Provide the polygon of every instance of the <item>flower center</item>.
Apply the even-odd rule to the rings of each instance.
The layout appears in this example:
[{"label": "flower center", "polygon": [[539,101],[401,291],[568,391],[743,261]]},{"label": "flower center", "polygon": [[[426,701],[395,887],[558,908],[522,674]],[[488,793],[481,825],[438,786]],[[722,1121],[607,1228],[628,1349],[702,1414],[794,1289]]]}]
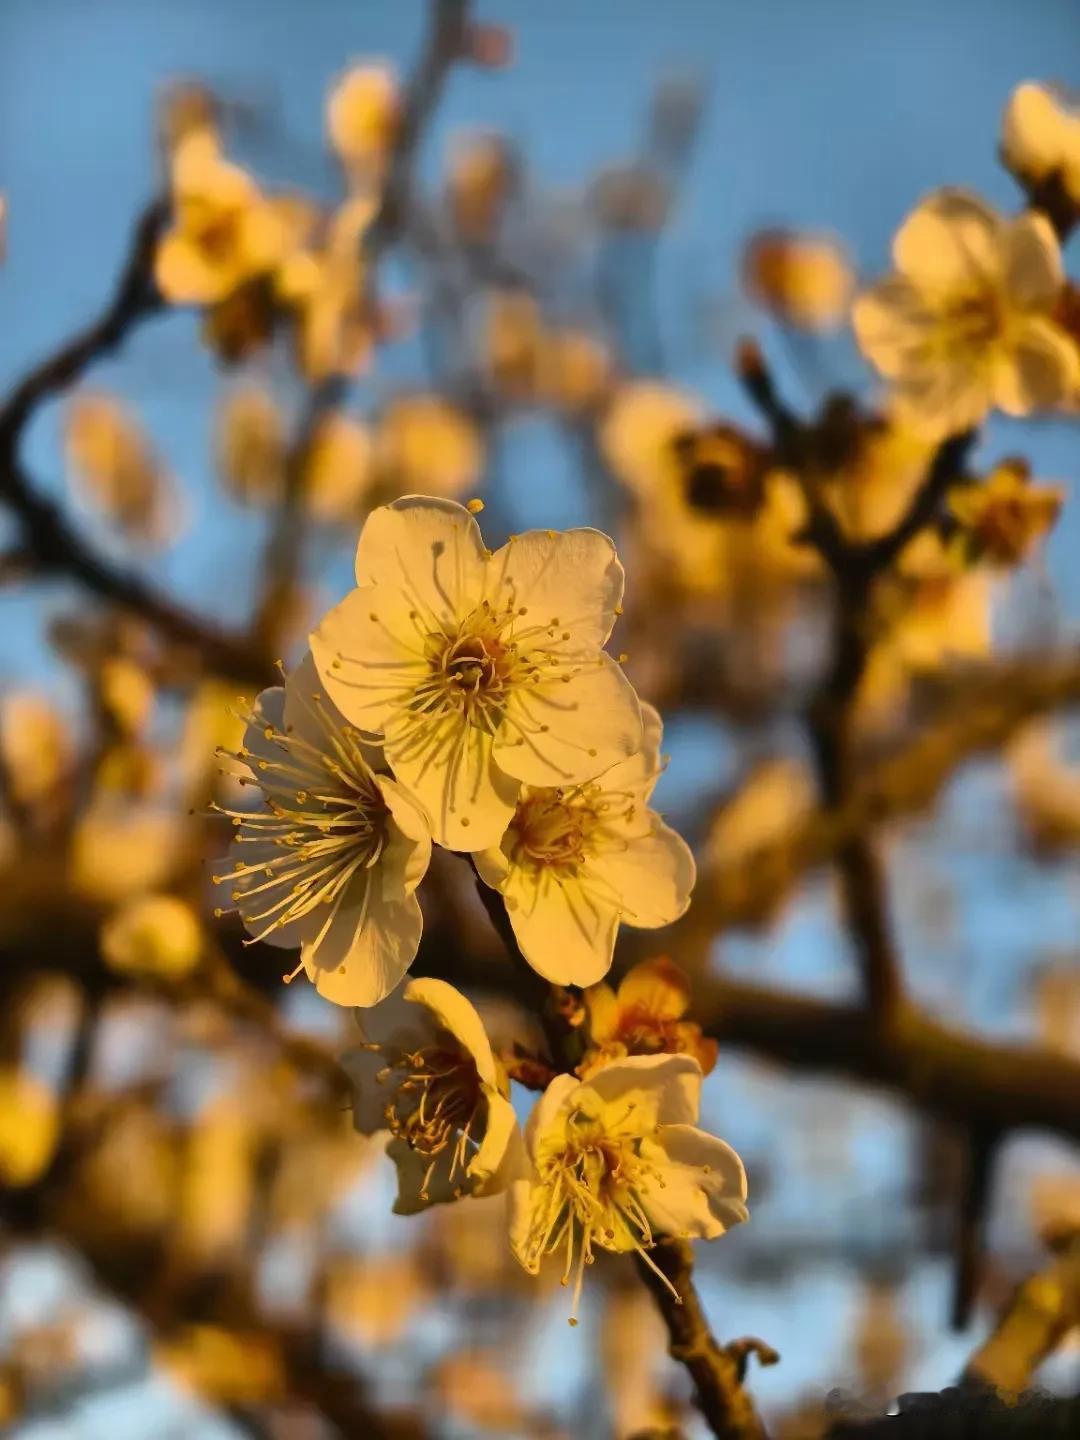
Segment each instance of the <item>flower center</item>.
[{"label": "flower center", "polygon": [[264,793],[265,809],[253,812],[215,808],[230,817],[237,828],[236,843],[251,846],[251,862],[238,861],[229,874],[213,876],[214,884],[232,881],[231,901],[244,909],[247,924],[266,922],[247,944],[255,942],[325,906],[326,920],[315,937],[304,937],[317,952],[347,891],[360,908],[357,930],[362,926],[368,905],[371,873],[382,855],[387,837],[389,810],[363,754],[354,728],[341,726],[326,712],[320,696],[313,696],[308,708],[321,733],[317,744],[292,730],[264,726],[265,750],[257,754],[243,748],[232,757],[248,766]]},{"label": "flower center", "polygon": [[452,1183],[459,1174],[464,1177],[470,1153],[479,1143],[475,1134],[482,1108],[482,1089],[475,1065],[451,1040],[394,1056],[379,1078],[394,1088],[383,1115],[393,1136],[402,1139],[429,1162],[421,1187],[421,1198],[429,1199],[428,1186],[439,1158],[449,1152],[449,1178]]},{"label": "flower center", "polygon": [[[594,1263],[594,1247],[617,1251],[635,1250],[658,1274],[662,1274],[646,1253],[657,1242],[641,1199],[641,1189],[650,1182],[664,1189],[664,1177],[641,1153],[641,1137],[623,1134],[600,1118],[578,1111],[568,1117],[565,1147],[541,1160],[538,1165],[544,1198],[534,1214],[525,1247],[527,1263],[535,1269],[543,1257],[565,1247],[564,1286],[574,1277],[571,1324],[575,1326],[585,1267]],[[631,1101],[622,1119],[628,1118],[635,1106]]]}]

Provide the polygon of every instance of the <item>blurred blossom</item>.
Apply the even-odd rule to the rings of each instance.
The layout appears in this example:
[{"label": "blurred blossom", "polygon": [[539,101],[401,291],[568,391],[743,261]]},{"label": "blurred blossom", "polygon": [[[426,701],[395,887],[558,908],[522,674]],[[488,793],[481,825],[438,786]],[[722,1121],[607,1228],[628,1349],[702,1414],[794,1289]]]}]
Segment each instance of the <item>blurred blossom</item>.
[{"label": "blurred blossom", "polygon": [[[1057,1053],[1080,1058],[1080,966],[1074,961],[1064,966],[1047,966],[1036,978],[1034,987],[1036,1008],[1040,1026],[1040,1037],[1044,1045]],[[1069,770],[1063,777],[1066,784],[1071,786],[1071,799],[1075,802],[1080,791],[1080,775]]]},{"label": "blurred blossom", "polygon": [[351,181],[359,186],[380,180],[399,130],[402,113],[400,89],[396,73],[391,65],[380,63],[362,63],[349,68],[328,97],[326,120],[329,140]]},{"label": "blurred blossom", "polygon": [[377,483],[382,494],[391,497],[410,494],[423,494],[456,499],[474,490],[480,480],[485,458],[483,441],[477,426],[467,415],[442,396],[430,391],[397,395],[389,401],[377,420],[374,436],[374,461]]},{"label": "blurred blossom", "polygon": [[278,1339],[270,1333],[237,1331],[209,1325],[188,1325],[154,1345],[154,1358],[170,1376],[201,1399],[226,1407],[272,1404],[287,1394],[286,1363]]},{"label": "blurred blossom", "polygon": [[903,419],[937,437],[977,425],[994,406],[1014,416],[1061,406],[1080,384],[1080,354],[1075,343],[1051,318],[1064,284],[1061,257],[1055,233],[1045,216],[1030,212],[1013,219],[1002,217],[974,195],[960,190],[939,190],[930,195],[907,219],[892,243],[895,273],[858,297],[852,313],[856,336],[865,355],[893,387],[891,395]]},{"label": "blurred blossom", "polygon": [[174,484],[135,417],[117,398],[103,394],[84,393],[72,400],[66,415],[65,448],[73,485],[79,498],[105,515],[128,540],[152,549],[176,539],[181,515]]},{"label": "blurred blossom", "polygon": [[333,1256],[327,1266],[322,1304],[326,1321],[339,1334],[369,1350],[400,1344],[416,1314],[431,1302],[430,1286],[418,1257],[412,1250],[379,1254]]},{"label": "blurred blossom", "polygon": [[511,1368],[508,1364],[504,1346],[495,1348],[458,1350],[442,1358],[433,1369],[430,1378],[438,1413],[479,1432],[501,1436],[530,1433],[530,1417]]},{"label": "blurred blossom", "polygon": [[464,243],[478,245],[490,243],[497,234],[509,200],[517,183],[517,160],[508,142],[501,134],[480,134],[454,137],[447,168],[447,202],[455,228]]},{"label": "blurred blossom", "polygon": [[0,701],[0,751],[8,790],[18,804],[31,807],[49,799],[69,775],[73,757],[73,742],[66,722],[45,696],[32,690],[8,692]]},{"label": "blurred blossom", "polygon": [[363,1013],[360,1023],[363,1044],[345,1055],[342,1062],[354,1086],[354,1125],[362,1135],[390,1131],[387,1153],[397,1167],[398,1185],[395,1213],[409,1214],[468,1195],[495,1194],[505,1189],[522,1170],[521,1144],[506,1075],[494,1056],[478,1013],[466,998],[443,980],[412,980],[400,994]]},{"label": "blurred blossom", "polygon": [[134,738],[143,731],[151,716],[155,701],[154,683],[144,668],[126,656],[114,655],[105,658],[98,675],[98,684],[101,703],[112,724],[121,735]]},{"label": "blurred blossom", "polygon": [[613,356],[603,342],[588,333],[568,326],[549,330],[545,337],[541,353],[541,370],[540,387],[543,394],[556,409],[572,417],[595,412],[606,399],[613,379],[614,363]]},{"label": "blurred blossom", "polygon": [[743,258],[744,283],[751,296],[781,321],[796,328],[813,332],[833,330],[845,323],[854,283],[854,274],[845,248],[836,237],[815,235],[783,230],[761,231],[750,240]]},{"label": "blurred blossom", "polygon": [[657,1357],[663,1354],[666,1343],[664,1324],[650,1295],[639,1285],[619,1284],[611,1288],[605,1296],[602,1322],[598,1328],[598,1348],[607,1394],[614,1440],[630,1440],[634,1436],[653,1431],[666,1432],[675,1425],[678,1418],[663,1399],[658,1382]]},{"label": "blurred blossom", "polygon": [[0,1182],[11,1187],[27,1186],[39,1179],[53,1157],[60,1135],[60,1114],[58,1101],[54,1091],[23,1069],[7,1064],[0,1067]]},{"label": "blurred blossom", "polygon": [[202,803],[209,791],[217,788],[228,803],[235,803],[243,793],[243,778],[251,784],[246,766],[233,765],[232,770],[224,770],[220,761],[242,745],[246,722],[244,716],[249,712],[253,698],[250,694],[237,694],[234,688],[219,680],[207,679],[197,684],[191,693],[183,718],[181,734],[176,754],[177,777],[181,794],[187,802]]},{"label": "blurred blossom", "polygon": [[875,416],[853,426],[852,442],[836,470],[826,478],[822,492],[848,535],[853,539],[868,540],[890,531],[905,514],[933,459],[935,445],[932,439],[892,417],[886,420]]},{"label": "blurred blossom", "polygon": [[226,391],[219,405],[215,429],[215,452],[218,472],[227,490],[240,503],[257,507],[270,507],[279,503],[284,495],[287,445],[284,418],[271,392],[259,384],[247,382]]},{"label": "blurred blossom", "polygon": [[323,416],[317,424],[305,457],[303,476],[303,502],[308,513],[317,523],[345,525],[360,520],[364,500],[372,484],[372,437],[368,428],[358,420],[340,411],[333,411]]},{"label": "blurred blossom", "polygon": [[705,865],[710,873],[717,872],[727,879],[743,873],[749,878],[755,853],[782,842],[794,833],[811,812],[816,801],[816,787],[806,765],[785,757],[767,760],[750,769],[733,795],[718,809],[711,822],[705,849]]},{"label": "blurred blossom", "polygon": [[184,858],[187,835],[183,819],[173,811],[142,803],[128,803],[119,796],[96,799],[80,816],[73,836],[71,860],[71,884],[84,899],[103,904],[118,904],[131,897],[166,885]]},{"label": "blurred blossom", "polygon": [[367,293],[361,242],[376,212],[373,200],[359,196],[344,203],[327,222],[318,247],[299,250],[277,272],[275,292],[294,317],[296,358],[305,378],[314,383],[334,376],[355,374],[366,365],[375,340],[375,315]]},{"label": "blurred blossom", "polygon": [[623,978],[616,989],[602,982],[587,988],[583,995],[589,1046],[576,1071],[584,1079],[609,1061],[630,1055],[668,1053],[688,1053],[696,1059],[706,1075],[714,1068],[718,1051],[717,1042],[702,1035],[701,1026],[684,1017],[690,1005],[690,985],[686,974],[666,956],[636,964]]},{"label": "blurred blossom", "polygon": [[948,495],[948,509],[959,528],[959,537],[965,558],[973,561],[984,560],[996,566],[1011,567],[1022,562],[1057,521],[1066,493],[1064,487],[1032,484],[1027,463],[1017,460],[1004,460],[981,483],[953,488]]},{"label": "blurred blossom", "polygon": [[1033,1177],[1030,1188],[1031,1215],[1033,1226],[1045,1243],[1056,1243],[1068,1237],[1080,1235],[1080,1174],[1072,1171],[1063,1173],[1046,1173]]},{"label": "blurred blossom", "polygon": [[604,458],[616,477],[643,502],[680,483],[681,471],[675,448],[676,437],[695,428],[704,417],[704,405],[661,381],[642,380],[624,383],[615,393],[601,421],[599,439]]},{"label": "blurred blossom", "polygon": [[545,340],[544,322],[540,308],[534,297],[524,290],[503,289],[490,293],[485,310],[481,338],[482,362],[492,384],[504,399],[517,403],[531,403],[536,397],[540,382]]},{"label": "blurred blossom", "polygon": [[179,1169],[177,1148],[162,1116],[148,1103],[131,1102],[112,1107],[106,1125],[99,1126],[93,1143],[79,1158],[78,1184],[68,1189],[62,1221],[73,1235],[94,1246],[114,1247],[129,1246],[136,1251],[148,1241],[160,1236],[173,1221],[176,1209]]},{"label": "blurred blossom", "polygon": [[739,1157],[728,1145],[697,1128],[701,1075],[697,1061],[685,1055],[653,1055],[617,1060],[581,1083],[573,1075],[557,1075],[538,1102],[526,1133],[533,1170],[511,1188],[510,1234],[513,1250],[527,1271],[536,1273],[545,1254],[565,1254],[564,1284],[573,1281],[570,1323],[575,1325],[585,1271],[598,1249],[638,1255],[650,1265],[649,1251],[659,1237],[715,1238],[747,1219],[745,1174]]},{"label": "blurred blossom", "polygon": [[[1080,836],[1080,769],[1067,764],[1062,753],[1062,737],[1059,729],[1049,722],[1040,721],[1024,727],[1005,753],[1019,820],[1036,851],[1049,853],[1074,846]],[[1051,1016],[1054,1012],[1060,1022],[1063,1012],[1044,1008],[1040,1003],[1040,1012],[1044,1017],[1044,1038],[1048,1044],[1057,1044],[1051,1037]],[[1080,1005],[1078,1001],[1078,1025],[1080,1021]]]},{"label": "blurred blossom", "polygon": [[282,261],[289,233],[277,209],[263,195],[251,176],[222,157],[215,137],[200,129],[183,140],[173,156],[171,179],[173,207],[172,226],[160,240],[155,263],[155,278],[165,300],[175,305],[212,305],[223,300],[251,279],[270,272]]},{"label": "blurred blossom", "polygon": [[1010,97],[1003,119],[1001,142],[1004,162],[1023,183],[1036,190],[1050,180],[1059,183],[1074,206],[1080,207],[1080,110],[1076,98],[1053,86],[1028,81],[1017,87]]},{"label": "blurred blossom", "polygon": [[735,427],[722,422],[678,432],[671,441],[679,463],[686,501],[693,509],[709,516],[753,519],[762,508],[768,456],[764,449]]},{"label": "blurred blossom", "polygon": [[172,1226],[172,1239],[185,1264],[201,1271],[213,1271],[243,1253],[248,1242],[249,1224],[256,1193],[255,1167],[260,1138],[251,1115],[228,1093],[210,1103],[191,1123],[182,1148],[183,1168],[177,1191],[177,1211]]},{"label": "blurred blossom", "polygon": [[182,978],[198,964],[203,948],[203,937],[199,920],[189,905],[177,897],[169,895],[150,895],[129,902],[106,922],[101,935],[102,957],[113,970],[123,973],[156,977],[169,981]]}]

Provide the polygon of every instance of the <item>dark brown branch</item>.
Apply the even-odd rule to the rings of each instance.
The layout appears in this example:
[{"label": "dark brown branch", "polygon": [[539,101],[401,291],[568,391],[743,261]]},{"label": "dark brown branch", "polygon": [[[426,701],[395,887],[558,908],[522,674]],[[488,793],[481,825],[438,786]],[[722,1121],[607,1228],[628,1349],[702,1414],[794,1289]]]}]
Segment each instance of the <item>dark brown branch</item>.
[{"label": "dark brown branch", "polygon": [[[647,1260],[637,1256],[638,1273],[652,1296],[668,1331],[670,1356],[686,1368],[694,1384],[696,1403],[717,1440],[764,1440],[765,1432],[742,1381],[746,1363],[746,1342],[737,1342],[731,1350],[720,1346],[713,1338],[692,1278],[692,1250],[687,1241],[663,1241],[650,1249]],[[770,1361],[776,1354],[765,1346]],[[674,1295],[665,1280],[675,1289]]]}]

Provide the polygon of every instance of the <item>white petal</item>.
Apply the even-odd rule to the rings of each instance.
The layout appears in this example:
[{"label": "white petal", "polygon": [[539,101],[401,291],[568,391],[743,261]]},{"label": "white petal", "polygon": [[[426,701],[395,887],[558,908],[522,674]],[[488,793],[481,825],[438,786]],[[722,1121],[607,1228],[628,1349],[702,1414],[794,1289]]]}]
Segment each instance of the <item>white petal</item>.
[{"label": "white petal", "polygon": [[335,705],[352,724],[369,733],[383,731],[388,721],[400,714],[430,669],[423,649],[425,633],[416,610],[402,593],[388,586],[381,589],[366,587],[352,591],[322,619],[309,641],[318,676]]},{"label": "white petal", "polygon": [[508,1194],[508,1226],[511,1249],[517,1259],[529,1273],[536,1274],[539,1270],[539,1257],[531,1258],[528,1242],[532,1231],[537,1210],[547,1202],[547,1189],[528,1178],[521,1178],[511,1184]]},{"label": "white petal", "polygon": [[412,792],[430,817],[434,841],[452,850],[471,851],[496,845],[505,832],[515,807],[521,784],[496,765],[490,733],[469,723],[459,711],[444,719],[422,723],[413,715],[403,713],[391,718],[386,731],[385,752],[398,780]]},{"label": "white petal", "polygon": [[[296,735],[322,753],[330,753],[332,749],[331,735],[342,731],[348,723],[329,694],[318,673],[312,653],[308,650],[300,662],[288,675],[284,691],[283,727],[287,733]],[[356,740],[364,762],[373,772],[386,769],[381,747]]]},{"label": "white petal", "polygon": [[376,1005],[400,983],[416,955],[422,932],[422,914],[415,895],[399,895],[394,901],[383,896],[375,882],[365,911],[361,904],[344,902],[316,947],[313,941],[304,944],[301,954],[306,972],[322,996],[339,1005],[366,1007]]},{"label": "white petal", "polygon": [[857,297],[852,312],[852,324],[859,348],[871,363],[886,377],[895,378],[905,373],[922,355],[926,346],[929,328],[936,324],[938,318],[921,293],[904,277],[891,277],[879,283]]},{"label": "white petal", "polygon": [[451,1033],[473,1060],[481,1080],[493,1089],[497,1089],[498,1079],[492,1050],[480,1016],[469,1000],[458,990],[447,982],[433,978],[419,978],[409,982],[404,991],[405,1000],[425,1007],[434,1017],[439,1026]]},{"label": "white petal", "polygon": [[688,907],[696,875],[694,857],[685,840],[653,814],[651,834],[626,840],[624,847],[608,850],[587,860],[586,867],[588,874],[599,878],[619,900],[624,922],[642,928],[654,928],[671,923],[682,915]]},{"label": "white petal", "polygon": [[601,979],[610,969],[620,912],[605,898],[598,898],[575,879],[558,880],[550,869],[541,870],[538,875],[523,867],[511,866],[501,888],[515,937],[528,964],[554,984],[587,986]]},{"label": "white petal", "polygon": [[504,772],[537,786],[556,786],[588,780],[640,751],[642,743],[641,703],[620,667],[605,653],[538,685],[513,689],[504,719],[495,739],[495,759]]},{"label": "white petal", "polygon": [[[643,702],[641,708],[643,723],[642,746],[636,754],[604,771],[597,781],[602,791],[623,796],[630,793],[644,807],[662,772],[661,748],[662,736],[662,721],[654,706]],[[645,824],[634,827],[641,833],[648,833],[648,818],[643,809],[642,818]]]},{"label": "white petal", "polygon": [[1001,219],[994,210],[972,194],[959,190],[945,189],[928,196],[906,220],[894,239],[893,256],[897,271],[920,287],[953,289],[982,283],[1001,274]]},{"label": "white petal", "polygon": [[514,631],[527,633],[534,626],[545,627],[544,644],[569,654],[590,655],[603,646],[610,634],[623,596],[624,572],[611,539],[596,529],[584,528],[563,532],[531,531],[518,536],[494,554],[488,566],[488,597],[496,610],[512,609],[519,614]]},{"label": "white petal", "polygon": [[507,1099],[495,1093],[488,1096],[488,1111],[487,1122],[482,1142],[468,1165],[468,1176],[473,1194],[499,1194],[528,1172],[521,1132],[513,1107]]},{"label": "white petal", "polygon": [[454,501],[410,495],[378,509],[369,516],[360,537],[356,557],[356,577],[360,586],[390,587],[403,593],[420,615],[422,623],[431,630],[456,623],[481,602],[485,578],[486,551],[478,525],[467,509]]},{"label": "white petal", "polygon": [[686,1238],[715,1238],[748,1218],[746,1175],[738,1154],[727,1144],[690,1124],[668,1125],[642,1143],[642,1154],[653,1161],[664,1183],[643,1185],[639,1195],[651,1223],[657,1233]]},{"label": "white petal", "polygon": [[391,819],[386,846],[380,861],[384,876],[384,885],[391,888],[397,883],[405,894],[413,893],[426,873],[430,862],[432,845],[429,819],[417,801],[402,786],[380,774],[375,781],[389,810]]},{"label": "white petal", "polygon": [[1080,352],[1073,340],[1049,320],[1031,315],[1015,335],[1012,355],[999,366],[994,378],[994,401],[1007,414],[1022,416],[1034,411],[1054,408],[1067,399],[1080,386]]},{"label": "white petal", "polygon": [[529,1153],[535,1157],[542,1153],[545,1139],[554,1137],[557,1144],[562,1142],[562,1130],[560,1119],[564,1112],[573,1107],[575,1097],[583,1090],[583,1083],[574,1074],[560,1073],[554,1077],[533,1107],[526,1123],[525,1138]]},{"label": "white petal", "polygon": [[590,1075],[587,1084],[600,1098],[605,1107],[605,1122],[626,1112],[626,1100],[632,1099],[635,1107],[619,1128],[621,1133],[640,1135],[649,1133],[658,1125],[693,1125],[699,1113],[702,1072],[697,1060],[685,1054],[673,1055],[630,1056],[613,1062]]},{"label": "white petal", "polygon": [[1064,274],[1059,243],[1052,226],[1045,215],[1029,212],[1008,223],[1004,231],[1003,242],[1009,302],[1024,308],[1048,311],[1053,307],[1062,289]]}]

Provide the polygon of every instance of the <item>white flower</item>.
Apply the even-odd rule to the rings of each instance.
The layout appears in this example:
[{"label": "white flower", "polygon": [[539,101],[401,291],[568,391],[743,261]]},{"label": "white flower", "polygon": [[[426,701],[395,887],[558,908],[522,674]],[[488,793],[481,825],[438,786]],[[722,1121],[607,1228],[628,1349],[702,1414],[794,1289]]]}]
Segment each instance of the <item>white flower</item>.
[{"label": "white flower", "polygon": [[1029,82],[1018,86],[1011,96],[1003,118],[1002,137],[1003,158],[1011,171],[1035,186],[1057,175],[1066,195],[1080,207],[1080,109],[1074,100],[1051,86]]},{"label": "white flower", "polygon": [[237,759],[246,764],[263,793],[264,807],[257,811],[225,811],[237,827],[229,874],[215,875],[215,883],[230,883],[232,899],[251,935],[276,945],[301,948],[301,966],[323,996],[340,1005],[374,1006],[398,984],[416,955],[423,922],[415,891],[429,864],[431,844],[426,818],[411,797],[387,775],[380,750],[363,742],[321,691],[310,654],[280,687],[265,690],[258,698]]},{"label": "white flower", "polygon": [[1050,318],[1063,284],[1060,250],[1051,225],[1043,215],[1029,213],[1007,220],[966,192],[945,190],[934,193],[912,213],[893,240],[894,273],[861,296],[853,308],[853,323],[861,350],[893,385],[901,417],[937,435],[959,431],[979,422],[993,406],[1015,416],[1061,404],[1080,383],[1080,356],[1074,343]]},{"label": "white flower", "polygon": [[356,560],[358,587],[326,617],[312,638],[313,655],[324,685],[342,712],[363,731],[383,737],[385,753],[399,781],[415,793],[432,818],[433,837],[448,848],[471,851],[497,844],[510,820],[522,785],[572,785],[589,779],[640,749],[642,730],[638,700],[618,665],[602,650],[620,607],[624,577],[611,540],[594,530],[534,531],[513,538],[494,555],[485,549],[478,525],[466,508],[452,501],[410,496],[372,512],[361,533]]},{"label": "white flower", "polygon": [[438,979],[411,980],[402,991],[365,1013],[360,1021],[365,1044],[343,1056],[343,1064],[355,1086],[354,1123],[360,1133],[369,1135],[388,1129],[392,1137],[386,1150],[398,1169],[399,1192],[394,1208],[397,1213],[412,1214],[431,1204],[504,1190],[523,1170],[523,1148],[505,1074],[496,1060],[476,1008],[452,986]]},{"label": "white flower", "polygon": [[511,1186],[510,1239],[515,1254],[525,1268],[535,1274],[545,1254],[565,1254],[564,1284],[574,1277],[573,1312],[577,1310],[585,1265],[592,1263],[595,1249],[637,1253],[650,1264],[649,1250],[661,1238],[715,1238],[747,1218],[745,1173],[739,1156],[724,1142],[696,1128],[700,1100],[701,1070],[696,1060],[683,1054],[629,1057],[601,1069],[584,1082],[571,1075],[558,1075],[535,1106],[524,1133],[533,1172]]},{"label": "white flower", "polygon": [[686,910],[695,878],[694,858],[687,844],[650,809],[647,802],[663,768],[660,753],[661,721],[653,706],[643,705],[644,733],[642,749],[595,780],[571,786],[548,788],[524,787],[511,823],[498,845],[475,855],[480,878],[503,895],[516,939],[529,964],[553,983],[586,986],[596,982],[609,970],[619,922],[652,929],[673,922]]}]

